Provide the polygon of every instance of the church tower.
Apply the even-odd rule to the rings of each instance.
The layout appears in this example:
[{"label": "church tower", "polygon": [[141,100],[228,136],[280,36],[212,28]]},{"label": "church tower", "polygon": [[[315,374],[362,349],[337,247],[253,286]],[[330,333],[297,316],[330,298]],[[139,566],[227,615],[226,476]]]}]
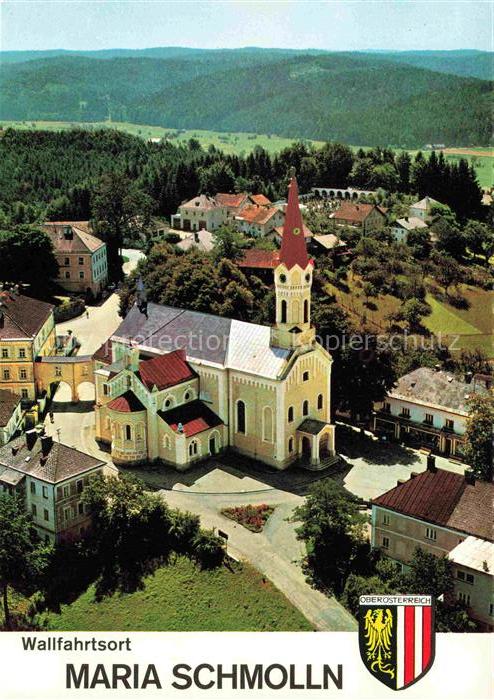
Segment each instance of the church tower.
[{"label": "church tower", "polygon": [[311,325],[311,292],[313,268],[313,261],[308,257],[305,240],[303,223],[299,205],[298,185],[296,179],[292,177],[289,187],[288,200],[285,217],[279,263],[275,270],[276,314],[276,322],[272,332],[272,346],[292,348],[312,345],[315,338],[315,332]]}]

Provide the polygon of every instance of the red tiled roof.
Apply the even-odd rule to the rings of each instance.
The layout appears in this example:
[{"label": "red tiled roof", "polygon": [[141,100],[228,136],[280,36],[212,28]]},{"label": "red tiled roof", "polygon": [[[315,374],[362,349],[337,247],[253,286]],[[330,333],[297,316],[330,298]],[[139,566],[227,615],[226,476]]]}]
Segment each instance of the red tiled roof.
[{"label": "red tiled roof", "polygon": [[256,195],[251,195],[250,198],[254,203],[255,204],[259,206],[264,206],[269,205],[272,203],[271,202],[267,197],[262,194],[254,194]]},{"label": "red tiled roof", "polygon": [[274,269],[279,263],[279,251],[273,250],[263,250],[253,248],[255,249],[249,249],[244,252],[242,259],[238,260],[237,265],[242,268]]},{"label": "red tiled roof", "polygon": [[105,364],[112,364],[112,342],[110,337],[108,340],[103,343],[93,355],[93,360],[99,361]]},{"label": "red tiled roof", "polygon": [[285,218],[280,254],[280,262],[285,264],[288,270],[298,264],[304,270],[309,263],[304,235],[303,232],[304,227],[299,205],[298,185],[294,176],[290,183]]},{"label": "red tiled roof", "polygon": [[144,406],[132,391],[128,391],[109,402],[106,406],[112,410],[125,413],[136,412],[145,410]]},{"label": "red tiled roof", "polygon": [[208,407],[199,400],[195,400],[164,412],[159,412],[160,417],[169,425],[171,429],[177,432],[179,422],[183,427],[183,431],[188,438],[205,430],[215,427],[223,423],[219,417]]},{"label": "red tiled roof", "polygon": [[28,339],[32,338],[36,335],[52,313],[53,307],[51,304],[19,294],[8,291],[0,292],[0,313],[3,314],[3,324],[0,322],[0,339]]},{"label": "red tiled roof", "polygon": [[247,197],[247,193],[216,193],[215,198],[216,202],[221,206],[237,208],[242,204]]},{"label": "red tiled roof", "polygon": [[276,214],[281,211],[275,207],[269,207],[253,205],[249,205],[242,210],[238,216],[238,218],[242,219],[250,223],[265,224]]},{"label": "red tiled roof", "polygon": [[383,215],[383,212],[381,208],[375,205],[366,203],[359,203],[357,204],[349,202],[343,202],[340,206],[330,217],[335,219],[348,221],[361,222],[365,221],[372,211],[375,209]]},{"label": "red tiled roof", "polygon": [[138,375],[145,386],[151,390],[155,385],[158,390],[162,390],[193,378],[197,375],[188,364],[185,359],[185,353],[182,349],[165,354],[151,359],[143,360],[139,363],[139,368]]},{"label": "red tiled roof", "polygon": [[460,531],[489,540],[493,540],[494,494],[494,483],[477,481],[473,484],[469,484],[463,475],[437,468],[437,472],[426,471],[397,486],[373,500],[372,504],[384,507],[405,515]]}]

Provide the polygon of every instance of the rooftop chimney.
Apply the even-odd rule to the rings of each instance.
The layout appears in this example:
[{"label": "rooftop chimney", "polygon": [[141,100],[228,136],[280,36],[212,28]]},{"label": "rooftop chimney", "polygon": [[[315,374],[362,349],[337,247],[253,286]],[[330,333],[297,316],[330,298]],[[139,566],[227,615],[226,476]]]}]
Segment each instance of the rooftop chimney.
[{"label": "rooftop chimney", "polygon": [[26,445],[29,450],[32,450],[36,442],[38,435],[37,431],[35,429],[31,429],[31,430],[26,431],[25,436],[26,434]]},{"label": "rooftop chimney", "polygon": [[475,474],[473,470],[470,468],[466,468],[464,474],[466,483],[472,485],[474,485],[476,480]]},{"label": "rooftop chimney", "polygon": [[41,446],[42,454],[45,458],[48,455],[53,444],[53,439],[51,436],[43,435],[41,437]]},{"label": "rooftop chimney", "polygon": [[472,380],[473,374],[471,371],[467,371],[464,376],[464,380],[466,384],[470,384]]},{"label": "rooftop chimney", "polygon": [[427,457],[427,471],[434,473],[437,472],[436,461],[436,456],[432,454],[428,454]]},{"label": "rooftop chimney", "polygon": [[73,234],[72,227],[67,225],[63,227],[63,231],[64,237],[66,240],[72,240],[73,238]]}]

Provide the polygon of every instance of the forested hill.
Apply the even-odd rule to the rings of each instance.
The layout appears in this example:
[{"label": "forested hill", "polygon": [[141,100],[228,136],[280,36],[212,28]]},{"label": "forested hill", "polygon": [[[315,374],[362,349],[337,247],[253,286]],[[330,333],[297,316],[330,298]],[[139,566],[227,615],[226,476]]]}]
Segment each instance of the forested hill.
[{"label": "forested hill", "polygon": [[483,146],[489,144],[492,85],[488,81],[456,76],[409,65],[392,59],[394,54],[303,53],[278,50],[192,51],[168,48],[168,57],[160,50],[163,57],[137,56],[112,56],[102,60],[95,57],[67,55],[3,64],[0,79],[0,120],[19,120],[101,121],[111,116],[114,121],[125,121],[169,127],[271,133],[287,137],[337,140],[359,145],[391,145],[412,148],[428,143]]}]

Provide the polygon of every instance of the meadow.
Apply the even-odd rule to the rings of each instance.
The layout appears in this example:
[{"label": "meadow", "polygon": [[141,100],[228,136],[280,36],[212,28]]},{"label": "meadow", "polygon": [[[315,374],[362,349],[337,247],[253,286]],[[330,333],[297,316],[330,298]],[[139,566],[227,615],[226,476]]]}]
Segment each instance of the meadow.
[{"label": "meadow", "polygon": [[[221,132],[193,129],[195,130],[169,129],[157,126],[133,124],[126,122],[100,122],[82,123],[53,121],[0,121],[0,127],[5,128],[48,130],[55,131],[77,128],[95,129],[106,128],[113,128],[146,139],[168,139],[173,143],[186,143],[189,139],[194,138],[206,149],[212,145],[228,154],[245,155],[252,151],[256,146],[260,146],[272,154],[276,153],[291,145],[295,141],[299,140],[312,143],[317,147],[322,145],[323,141],[311,141],[304,139],[282,137],[272,134],[259,134],[243,132]],[[457,161],[461,158],[465,158],[475,166],[480,185],[484,188],[489,188],[493,186],[494,150],[487,148],[449,148],[444,151],[446,159],[452,161]],[[353,150],[358,150],[359,146],[352,146]],[[412,156],[417,152],[409,151]]]},{"label": "meadow", "polygon": [[232,562],[214,570],[201,570],[187,558],[179,557],[172,563],[159,569],[144,579],[142,588],[132,593],[115,593],[98,601],[94,597],[94,586],[90,586],[82,595],[69,605],[63,605],[59,614],[50,612],[45,619],[48,630],[65,631],[286,631],[313,631],[312,626],[277,588],[252,567],[244,563]]}]

